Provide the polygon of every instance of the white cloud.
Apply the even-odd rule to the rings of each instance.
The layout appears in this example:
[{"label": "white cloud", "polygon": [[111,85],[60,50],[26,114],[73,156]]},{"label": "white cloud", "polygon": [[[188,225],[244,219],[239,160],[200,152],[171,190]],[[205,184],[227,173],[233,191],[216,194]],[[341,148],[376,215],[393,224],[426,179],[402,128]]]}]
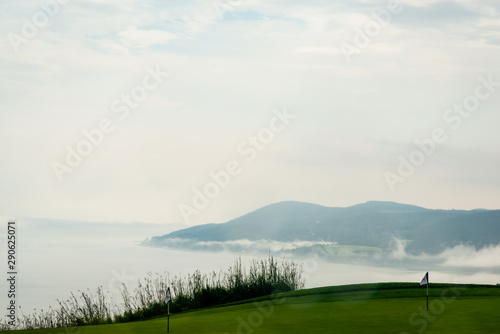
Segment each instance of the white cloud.
[{"label": "white cloud", "polygon": [[329,54],[341,54],[341,52],[338,48],[334,47],[330,47],[310,46],[304,46],[296,49],[292,52],[299,53],[308,53]]},{"label": "white cloud", "polygon": [[174,34],[167,31],[155,30],[141,30],[134,26],[128,26],[126,29],[118,34],[122,41],[125,46],[142,48],[149,47],[155,45],[159,45],[166,44],[172,40],[179,38]]},{"label": "white cloud", "polygon": [[444,260],[443,266],[456,267],[483,268],[500,268],[500,251],[500,245],[486,247],[479,250],[469,246],[460,245],[446,250],[438,256]]},{"label": "white cloud", "polygon": [[[499,54],[495,1],[484,1],[469,5],[462,1],[460,15],[467,15],[467,25],[444,15],[430,25],[421,15],[442,2],[404,2],[405,10],[347,65],[338,45],[353,40],[356,26],[364,24],[375,8],[370,2],[325,5],[319,1],[244,1],[222,15],[214,10],[211,1],[181,3],[98,0],[84,3],[71,2],[16,55],[5,38],[0,41],[0,131],[2,138],[0,153],[7,162],[0,165],[0,181],[5,189],[0,196],[5,214],[91,220],[172,222],[181,220],[176,206],[192,193],[192,189],[206,182],[209,171],[219,169],[236,154],[237,145],[267,124],[272,108],[286,106],[298,114],[297,122],[283,133],[197,217],[197,223],[223,222],[264,205],[281,200],[298,199],[333,206],[346,206],[373,199],[386,199],[432,207],[450,208],[493,207],[500,197],[494,161],[480,154],[453,158],[454,180],[441,178],[450,167],[444,153],[479,146],[489,153],[495,152],[498,137],[496,113],[500,92],[495,93],[454,137],[397,193],[392,195],[381,178],[414,139],[441,125],[443,111],[469,94],[479,75],[493,74],[500,81],[497,65]],[[64,156],[66,146],[78,143],[82,130],[94,126],[102,117],[114,116],[109,107],[114,100],[127,93],[142,78],[145,66],[159,64],[173,75],[152,94],[64,184],[57,184],[49,163]],[[34,2],[2,3],[1,35],[21,31],[23,17],[32,15],[39,5]],[[463,180],[471,171],[470,159],[491,167],[482,169],[482,178]],[[488,191],[484,192],[484,180],[491,180]]]},{"label": "white cloud", "polygon": [[[194,245],[197,246],[206,246],[210,247],[219,246],[219,247],[236,246],[246,248],[253,251],[257,250],[263,252],[269,251],[274,252],[279,252],[290,251],[295,250],[302,247],[325,246],[333,246],[337,244],[336,242],[312,241],[304,241],[286,242],[282,242],[274,240],[260,240],[254,241],[246,239],[237,239],[239,240],[223,241],[225,242],[213,241],[195,242]],[[180,241],[177,238],[176,241]]]},{"label": "white cloud", "polygon": [[416,261],[424,261],[430,264],[439,263],[439,266],[460,268],[464,269],[468,268],[489,269],[500,269],[500,263],[498,260],[500,257],[500,245],[491,245],[478,249],[474,247],[461,244],[447,249],[438,254],[432,254],[422,253],[418,255],[408,254],[405,249],[406,245],[405,241],[395,238],[392,246],[392,250],[389,257],[401,261],[409,260]]}]

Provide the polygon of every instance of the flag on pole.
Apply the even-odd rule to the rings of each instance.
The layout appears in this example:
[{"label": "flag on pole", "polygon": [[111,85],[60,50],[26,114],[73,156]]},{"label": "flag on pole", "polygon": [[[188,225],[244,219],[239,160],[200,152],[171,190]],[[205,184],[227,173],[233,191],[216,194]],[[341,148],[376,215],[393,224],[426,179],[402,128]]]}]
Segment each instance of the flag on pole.
[{"label": "flag on pole", "polygon": [[429,284],[429,278],[428,271],[423,278],[420,283],[420,285],[424,285]]},{"label": "flag on pole", "polygon": [[168,287],[167,290],[166,295],[165,302],[167,305],[170,300],[171,300],[170,287]]},{"label": "flag on pole", "polygon": [[427,311],[429,310],[429,306],[428,308],[429,302],[429,273],[427,272],[424,276],[420,283],[420,286],[425,285],[427,286]]}]

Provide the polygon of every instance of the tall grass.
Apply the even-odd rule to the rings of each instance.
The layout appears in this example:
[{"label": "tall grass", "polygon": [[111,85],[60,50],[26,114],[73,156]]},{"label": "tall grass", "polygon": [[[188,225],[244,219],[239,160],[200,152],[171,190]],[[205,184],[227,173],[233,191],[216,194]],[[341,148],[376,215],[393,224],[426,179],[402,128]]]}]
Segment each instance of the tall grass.
[{"label": "tall grass", "polygon": [[[170,285],[173,294],[169,311],[174,313],[228,303],[271,294],[296,290],[304,287],[305,282],[302,276],[303,272],[302,268],[293,262],[284,260],[279,262],[270,255],[267,259],[252,260],[248,269],[243,268],[240,257],[225,272],[203,274],[198,270],[184,277],[175,277],[170,280],[168,273],[162,274],[156,274],[148,273],[146,277],[139,280],[135,289],[130,293],[124,283],[120,289],[122,300],[120,306],[115,302],[109,293],[104,291],[102,287],[98,287],[94,294],[90,290],[74,292],[67,300],[57,300],[58,307],[54,308],[50,307],[48,311],[40,310],[28,315],[21,314],[17,321],[19,329],[55,328],[116,323],[148,319],[153,317],[165,315],[168,309],[164,301],[167,289]],[[0,331],[13,329],[3,319],[0,323]]]},{"label": "tall grass", "polygon": [[305,283],[302,277],[302,269],[292,261],[284,261],[280,263],[271,256],[267,259],[252,260],[248,271],[241,265],[241,259],[237,259],[234,265],[225,272],[213,272],[208,275],[196,271],[185,279],[175,277],[172,284],[176,292],[176,296],[172,305],[172,310],[176,312],[222,304],[267,295],[274,293],[290,291],[303,288]]}]

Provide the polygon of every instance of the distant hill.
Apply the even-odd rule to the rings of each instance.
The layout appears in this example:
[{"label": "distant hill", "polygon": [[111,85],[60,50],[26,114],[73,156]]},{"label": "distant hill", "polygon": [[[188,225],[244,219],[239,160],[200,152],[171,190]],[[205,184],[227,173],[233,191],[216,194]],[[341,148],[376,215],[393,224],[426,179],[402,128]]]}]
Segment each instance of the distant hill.
[{"label": "distant hill", "polygon": [[[280,247],[296,253],[307,253],[313,247],[322,246],[329,254],[345,254],[347,250],[357,253],[370,253],[388,251],[397,239],[405,242],[407,252],[415,254],[424,253],[436,254],[447,248],[462,244],[469,245],[479,248],[498,244],[500,240],[500,210],[433,210],[411,205],[389,202],[372,201],[344,208],[322,206],[308,203],[288,201],[269,205],[225,223],[200,225],[180,230],[161,236],[153,237],[142,244],[146,246],[214,250],[228,249],[234,251],[250,250],[258,243],[266,242],[273,247]],[[296,246],[286,248],[285,243],[292,243]]]}]

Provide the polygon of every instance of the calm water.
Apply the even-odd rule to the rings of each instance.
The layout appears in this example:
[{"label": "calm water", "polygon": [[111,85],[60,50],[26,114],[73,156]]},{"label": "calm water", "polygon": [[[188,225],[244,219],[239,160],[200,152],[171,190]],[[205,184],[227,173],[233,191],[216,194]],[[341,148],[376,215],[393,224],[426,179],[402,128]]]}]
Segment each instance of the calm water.
[{"label": "calm water", "polygon": [[[72,226],[68,225],[36,224],[19,221],[19,250],[18,303],[25,314],[37,309],[46,308],[57,305],[56,299],[66,300],[72,292],[89,289],[93,292],[99,285],[114,295],[117,302],[122,302],[119,293],[120,282],[127,284],[130,292],[135,287],[138,279],[146,276],[148,272],[157,273],[168,273],[172,276],[181,274],[186,275],[198,269],[206,273],[223,270],[232,265],[237,257],[241,257],[244,265],[256,255],[245,254],[198,252],[187,252],[138,246],[140,241],[151,236],[167,233],[166,227],[151,225],[106,226],[102,227],[96,224]],[[402,268],[385,268],[372,266],[343,264],[303,259],[293,259],[298,263],[302,263],[305,269],[306,287],[313,287],[356,283],[398,281],[414,281],[418,283],[427,269],[422,267]],[[432,281],[437,282],[483,283],[492,284],[500,281],[499,275],[478,270],[438,269],[432,272]],[[6,285],[2,284],[2,295],[6,296]],[[5,260],[1,270],[6,273]],[[2,305],[8,302],[5,296]]]}]

